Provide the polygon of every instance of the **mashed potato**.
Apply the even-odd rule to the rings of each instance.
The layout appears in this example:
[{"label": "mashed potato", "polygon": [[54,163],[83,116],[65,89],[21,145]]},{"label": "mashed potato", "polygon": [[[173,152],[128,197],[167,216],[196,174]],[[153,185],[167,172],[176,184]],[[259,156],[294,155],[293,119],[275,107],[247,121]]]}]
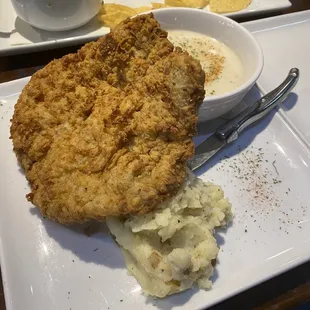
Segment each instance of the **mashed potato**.
[{"label": "mashed potato", "polygon": [[187,180],[176,196],[162,204],[154,211],[146,215],[133,216],[128,218],[117,218],[111,217],[107,218],[107,224],[111,232],[122,249],[123,255],[128,269],[136,278],[140,284],[145,294],[162,297],[185,290],[197,283],[200,288],[207,289],[212,286],[210,279],[213,273],[213,266],[218,253],[218,247],[213,234],[214,228],[225,226],[231,219],[231,205],[228,200],[224,198],[224,194],[221,188],[211,183],[206,183],[199,179],[189,172]]}]

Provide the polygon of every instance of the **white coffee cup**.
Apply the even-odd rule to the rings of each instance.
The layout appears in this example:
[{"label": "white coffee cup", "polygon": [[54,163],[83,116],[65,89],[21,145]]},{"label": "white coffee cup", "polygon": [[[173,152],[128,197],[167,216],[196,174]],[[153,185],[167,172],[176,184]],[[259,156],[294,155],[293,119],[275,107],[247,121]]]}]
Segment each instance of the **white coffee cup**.
[{"label": "white coffee cup", "polygon": [[24,21],[37,28],[50,31],[60,31],[73,29],[82,26],[92,19],[99,11],[101,4],[101,0],[11,0],[17,15]]}]

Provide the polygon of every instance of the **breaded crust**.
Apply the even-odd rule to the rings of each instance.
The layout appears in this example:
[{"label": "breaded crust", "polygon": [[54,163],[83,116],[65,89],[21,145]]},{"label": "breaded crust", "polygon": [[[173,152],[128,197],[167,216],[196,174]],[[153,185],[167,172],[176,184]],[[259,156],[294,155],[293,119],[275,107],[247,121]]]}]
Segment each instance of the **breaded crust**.
[{"label": "breaded crust", "polygon": [[185,179],[186,161],[195,153],[192,138],[196,131],[197,111],[204,97],[204,73],[199,63],[186,53],[172,45],[167,38],[167,33],[162,30],[152,14],[126,20],[118,26],[109,34],[95,42],[88,43],[75,54],[70,54],[52,62],[33,76],[22,92],[16,105],[11,127],[11,135],[18,160],[24,169],[32,191],[28,197],[41,211],[46,217],[64,224],[81,223],[91,219],[103,220],[105,216],[145,213],[155,208],[159,203],[175,194]]}]

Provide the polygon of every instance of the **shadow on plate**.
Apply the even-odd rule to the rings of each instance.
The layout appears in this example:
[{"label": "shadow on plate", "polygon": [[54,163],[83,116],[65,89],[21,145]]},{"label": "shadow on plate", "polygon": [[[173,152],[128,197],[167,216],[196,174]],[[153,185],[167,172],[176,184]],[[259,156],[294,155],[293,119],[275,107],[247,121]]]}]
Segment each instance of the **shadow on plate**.
[{"label": "shadow on plate", "polygon": [[226,227],[220,228],[216,228],[215,231],[214,236],[216,240],[219,247],[222,247],[224,245],[225,241],[225,236],[233,224],[233,219]]},{"label": "shadow on plate", "polygon": [[[111,236],[105,223],[91,222],[84,224],[78,224],[67,226],[62,225],[43,218],[42,220],[47,234],[51,238],[57,242],[62,248],[68,250],[76,257],[85,262],[92,263],[100,265],[104,265],[111,268],[125,268],[125,264],[119,247]],[[32,214],[42,219],[42,216],[38,208],[33,207],[29,210]]]},{"label": "shadow on plate", "polygon": [[298,99],[298,95],[295,93],[291,93],[286,100],[282,103],[280,107],[282,107],[280,108],[286,111],[290,111],[289,110],[293,109],[296,104]]},{"label": "shadow on plate", "polygon": [[10,33],[0,33],[0,38],[6,38],[6,39],[10,37]]}]

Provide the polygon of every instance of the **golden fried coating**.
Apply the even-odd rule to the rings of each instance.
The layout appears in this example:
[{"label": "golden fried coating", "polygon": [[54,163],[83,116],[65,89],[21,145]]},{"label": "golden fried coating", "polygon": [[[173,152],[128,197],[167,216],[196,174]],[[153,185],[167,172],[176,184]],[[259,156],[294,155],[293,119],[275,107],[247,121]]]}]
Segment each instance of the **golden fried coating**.
[{"label": "golden fried coating", "polygon": [[175,194],[185,179],[186,161],[195,153],[192,138],[196,131],[197,111],[204,97],[204,74],[199,63],[186,53],[174,47],[167,39],[167,35],[151,14],[126,20],[115,28],[112,32],[96,42],[88,43],[75,54],[70,54],[50,63],[46,67],[34,74],[30,81],[23,91],[16,105],[11,127],[11,135],[18,160],[24,169],[32,191],[28,197],[41,211],[46,217],[64,224],[81,223],[91,219],[103,220],[105,216],[144,213],[149,212],[161,202]]}]

